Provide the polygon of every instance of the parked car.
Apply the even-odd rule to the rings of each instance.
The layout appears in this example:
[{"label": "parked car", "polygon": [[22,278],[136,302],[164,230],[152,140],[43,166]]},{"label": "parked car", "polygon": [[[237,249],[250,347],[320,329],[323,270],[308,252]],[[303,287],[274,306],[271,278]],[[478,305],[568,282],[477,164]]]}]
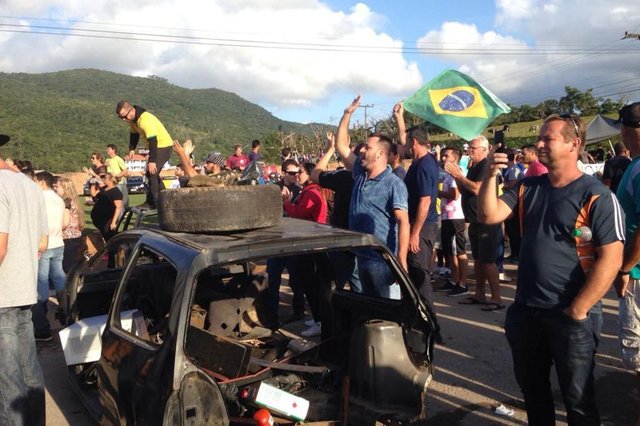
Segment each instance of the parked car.
[{"label": "parked car", "polygon": [[[277,225],[254,230],[210,234],[173,232],[150,228],[129,229],[109,240],[104,248],[70,274],[62,299],[69,327],[60,332],[71,382],[93,415],[104,424],[220,425],[246,423],[260,407],[267,407],[280,424],[344,420],[352,424],[375,424],[421,423],[426,417],[425,402],[432,373],[434,326],[432,317],[396,258],[375,237],[285,217]],[[322,313],[322,335],[316,342],[299,339],[283,328],[269,329],[263,325],[268,314],[264,308],[267,262],[282,258],[306,259],[308,277],[317,285]],[[353,259],[366,253],[389,265],[398,297],[392,300],[349,291],[348,278],[353,270]]]}]

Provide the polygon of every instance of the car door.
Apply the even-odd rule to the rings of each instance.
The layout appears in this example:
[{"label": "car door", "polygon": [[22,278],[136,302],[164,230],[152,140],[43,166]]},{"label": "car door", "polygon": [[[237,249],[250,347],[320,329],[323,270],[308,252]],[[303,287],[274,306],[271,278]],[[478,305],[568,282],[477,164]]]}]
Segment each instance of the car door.
[{"label": "car door", "polygon": [[181,300],[181,290],[177,283],[178,270],[167,254],[142,242],[135,247],[113,301],[105,330],[102,337],[102,353],[98,368],[98,382],[101,403],[104,409],[104,422],[114,424],[161,424],[166,403],[172,392],[172,386],[174,365],[176,319],[180,312],[172,310],[173,300]]}]

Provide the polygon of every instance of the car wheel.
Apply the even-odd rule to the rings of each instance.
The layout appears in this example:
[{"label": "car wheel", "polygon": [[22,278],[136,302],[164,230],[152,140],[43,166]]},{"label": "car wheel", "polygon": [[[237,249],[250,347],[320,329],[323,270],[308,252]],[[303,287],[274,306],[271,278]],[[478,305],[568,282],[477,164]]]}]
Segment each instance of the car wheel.
[{"label": "car wheel", "polygon": [[262,186],[233,186],[184,188],[161,191],[159,195],[158,212],[160,226],[164,231],[196,233],[203,232],[219,232],[245,230],[262,228],[276,225],[280,222],[282,215],[282,201],[279,189],[274,185]]}]

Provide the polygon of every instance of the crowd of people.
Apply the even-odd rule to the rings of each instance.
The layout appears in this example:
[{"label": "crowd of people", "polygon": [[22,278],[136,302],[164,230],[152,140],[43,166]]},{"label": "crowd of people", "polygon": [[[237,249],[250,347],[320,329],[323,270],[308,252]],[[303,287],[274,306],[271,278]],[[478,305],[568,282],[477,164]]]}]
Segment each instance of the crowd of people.
[{"label": "crowd of people", "polygon": [[[280,185],[283,215],[374,235],[393,252],[438,324],[433,292],[446,292],[449,297],[466,296],[458,301],[490,312],[506,309],[499,283],[508,279],[503,272],[505,240],[509,241],[510,261],[519,265],[515,300],[506,311],[505,333],[512,352],[516,380],[521,387],[530,424],[555,424],[554,400],[549,379],[551,364],[555,364],[569,424],[600,424],[600,418],[595,400],[594,367],[602,319],[601,299],[613,283],[620,298],[620,335],[624,365],[640,374],[640,295],[640,233],[637,229],[640,198],[640,102],[626,106],[620,112],[622,142],[605,166],[602,182],[582,172],[578,163],[585,148],[586,126],[576,115],[551,115],[540,126],[538,142],[513,149],[479,135],[460,148],[433,144],[425,127],[406,128],[402,103],[393,107],[398,135],[374,133],[352,149],[349,134],[350,119],[362,100],[358,97],[344,109],[336,134],[327,133],[327,147],[316,163],[295,160],[283,149]],[[12,365],[1,373],[5,401],[20,401],[18,405],[0,405],[0,422],[7,423],[16,416],[26,416],[36,425],[44,420],[44,394],[42,376],[35,354],[35,340],[51,340],[51,332],[45,312],[50,291],[62,291],[67,274],[82,254],[83,213],[72,181],[43,170],[35,174],[30,163],[0,159],[0,282],[5,295],[0,310],[0,328],[13,330],[0,336]],[[260,140],[252,141],[249,156],[238,144],[226,159],[219,151],[208,154],[201,168],[193,161],[193,143],[174,141],[158,119],[143,108],[121,100],[115,113],[131,127],[129,148],[134,151],[141,135],[148,144],[146,207],[156,207],[161,187],[160,170],[174,150],[180,161],[175,171],[181,186],[203,186],[238,183],[244,173],[260,161]],[[298,256],[268,260],[267,310],[273,314],[267,326],[278,327],[279,287],[286,268],[293,293],[292,315],[287,321],[304,319],[305,301],[313,315],[301,335],[308,337],[321,335],[322,312],[312,257]],[[126,166],[115,145],[106,146],[107,161],[99,152],[92,153],[87,172],[93,206],[90,219],[106,241],[114,236],[119,218],[127,207]],[[393,271],[378,253],[362,249],[349,258],[336,259],[338,288],[384,298],[401,298]],[[467,241],[473,261],[474,290],[470,292],[467,251]],[[436,286],[437,272],[446,278],[444,285]],[[436,343],[448,331],[436,328]],[[329,169],[337,153],[341,167]]]}]

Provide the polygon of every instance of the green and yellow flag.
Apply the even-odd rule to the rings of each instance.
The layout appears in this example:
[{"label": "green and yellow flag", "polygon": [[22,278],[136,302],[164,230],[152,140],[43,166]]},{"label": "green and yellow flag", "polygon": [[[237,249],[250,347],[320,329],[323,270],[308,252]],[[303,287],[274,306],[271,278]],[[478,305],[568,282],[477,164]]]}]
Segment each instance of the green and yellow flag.
[{"label": "green and yellow flag", "polygon": [[470,140],[482,132],[497,116],[511,111],[507,105],[482,85],[463,73],[450,69],[443,72],[423,86],[415,93],[403,102],[404,109],[438,126],[454,133],[466,140]]}]

